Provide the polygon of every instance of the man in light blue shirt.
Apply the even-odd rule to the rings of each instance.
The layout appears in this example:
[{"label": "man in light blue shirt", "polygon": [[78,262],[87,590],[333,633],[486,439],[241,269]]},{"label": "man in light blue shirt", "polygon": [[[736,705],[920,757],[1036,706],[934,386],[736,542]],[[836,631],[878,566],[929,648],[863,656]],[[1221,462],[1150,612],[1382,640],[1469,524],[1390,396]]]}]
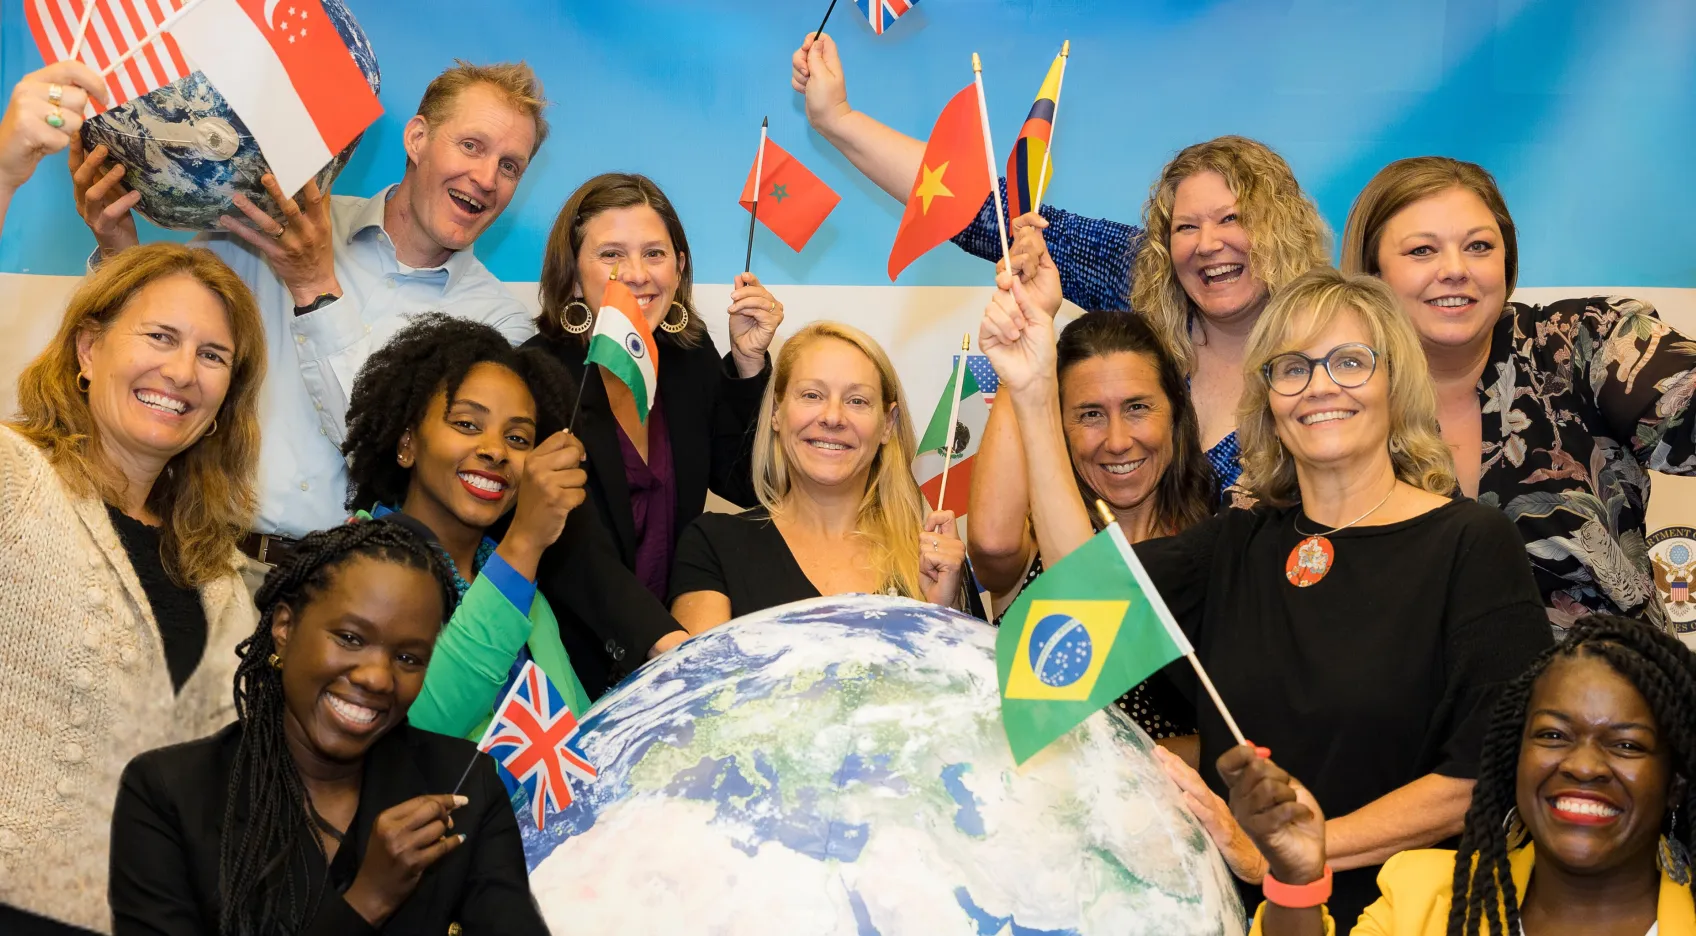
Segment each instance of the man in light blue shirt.
[{"label": "man in light blue shirt", "polygon": [[[275,563],[296,537],[346,520],[347,471],[341,452],[347,399],[356,374],[368,356],[415,315],[433,310],[490,324],[516,345],[535,333],[529,312],[471,253],[472,243],[507,207],[528,164],[547,135],[541,86],[524,63],[475,66],[460,62],[433,80],[402,136],[408,162],[402,180],[370,198],[322,195],[310,181],[297,200],[285,197],[268,174],[263,183],[286,216],[279,223],[238,193],[234,202],[247,219],[222,218],[225,232],[196,238],[228,263],[256,294],[266,328],[270,366],[261,399],[262,448],[258,482],[259,514],[243,549],[260,562]],[[138,242],[130,211],[140,195],[121,190],[122,166],[105,167],[103,147],[72,163],[79,208],[105,256]]]}]

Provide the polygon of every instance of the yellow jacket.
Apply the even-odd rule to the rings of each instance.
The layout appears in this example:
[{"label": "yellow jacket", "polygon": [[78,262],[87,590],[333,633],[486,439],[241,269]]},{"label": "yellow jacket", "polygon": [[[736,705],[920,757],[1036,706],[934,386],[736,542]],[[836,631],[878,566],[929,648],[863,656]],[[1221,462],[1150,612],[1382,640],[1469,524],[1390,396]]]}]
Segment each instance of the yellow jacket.
[{"label": "yellow jacket", "polygon": [[[1384,864],[1376,879],[1382,895],[1364,911],[1349,936],[1445,936],[1451,903],[1455,854],[1453,850],[1425,849],[1400,852]],[[1658,936],[1696,936],[1696,910],[1690,886],[1675,884],[1663,871],[1657,908]],[[1523,901],[1533,865],[1533,848],[1529,845],[1508,855],[1517,895]],[[1261,911],[1257,909],[1250,936],[1262,936]],[[1335,923],[1326,912],[1325,923],[1327,936],[1335,936]]]}]

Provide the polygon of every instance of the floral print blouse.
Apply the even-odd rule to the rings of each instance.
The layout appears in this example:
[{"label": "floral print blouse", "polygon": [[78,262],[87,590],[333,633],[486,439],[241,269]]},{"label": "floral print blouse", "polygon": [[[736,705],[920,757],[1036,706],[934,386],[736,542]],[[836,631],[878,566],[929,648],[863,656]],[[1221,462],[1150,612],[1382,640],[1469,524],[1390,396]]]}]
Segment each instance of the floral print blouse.
[{"label": "floral print blouse", "polygon": [[1586,613],[1603,612],[1642,618],[1667,628],[1668,619],[1655,587],[1644,534],[1651,479],[1645,469],[1680,475],[1696,474],[1696,419],[1690,408],[1696,385],[1696,342],[1661,321],[1652,306],[1627,297],[1565,299],[1543,306],[1511,303],[1493,332],[1488,363],[1478,385],[1483,420],[1482,461],[1478,501],[1503,509],[1518,526],[1556,633]]}]

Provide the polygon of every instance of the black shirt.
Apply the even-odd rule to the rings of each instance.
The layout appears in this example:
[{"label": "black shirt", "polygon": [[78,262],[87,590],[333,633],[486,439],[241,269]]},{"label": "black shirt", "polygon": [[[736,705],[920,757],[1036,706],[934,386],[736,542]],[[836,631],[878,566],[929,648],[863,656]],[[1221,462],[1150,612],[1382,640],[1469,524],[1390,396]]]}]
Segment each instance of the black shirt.
[{"label": "black shirt", "polygon": [[[1303,537],[1294,530],[1325,530],[1293,508],[1230,509],[1174,537],[1146,541],[1134,547],[1246,737],[1269,748],[1278,764],[1309,786],[1328,817],[1345,815],[1427,774],[1474,779],[1491,707],[1501,684],[1519,674],[1551,641],[1550,628],[1519,535],[1503,512],[1462,499],[1408,520],[1329,534],[1336,553],[1328,575],[1306,589],[1293,586],[1285,576],[1286,560]],[[1201,736],[1201,772],[1216,793],[1228,795],[1213,763],[1234,741],[1222,718],[1191,676],[1180,681],[1190,688]],[[1339,921],[1352,921],[1378,895],[1375,866],[1335,873],[1330,912]],[[1244,888],[1247,906],[1259,902],[1258,888]]]},{"label": "black shirt", "polygon": [[732,618],[796,601],[820,597],[820,593],[801,569],[776,526],[763,506],[735,514],[704,512],[685,529],[678,542],[670,584],[671,600],[689,592],[708,591],[723,593],[730,599]]},{"label": "black shirt", "polygon": [[175,584],[164,569],[158,529],[127,516],[115,507],[108,505],[108,513],[151,607],[159,631],[168,668],[175,691],[179,692],[195,670],[204,654],[208,637],[208,625],[198,589]]}]

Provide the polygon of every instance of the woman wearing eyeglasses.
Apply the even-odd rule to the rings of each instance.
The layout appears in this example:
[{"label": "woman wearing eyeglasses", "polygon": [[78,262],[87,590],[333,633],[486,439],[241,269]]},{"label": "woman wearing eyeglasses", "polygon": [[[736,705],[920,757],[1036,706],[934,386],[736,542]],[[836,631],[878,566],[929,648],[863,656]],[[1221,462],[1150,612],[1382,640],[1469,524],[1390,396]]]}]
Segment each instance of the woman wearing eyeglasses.
[{"label": "woman wearing eyeglasses", "polygon": [[[1173,537],[1140,542],[1135,549],[1246,735],[1303,778],[1327,809],[1326,853],[1335,872],[1329,904],[1336,918],[1350,920],[1376,896],[1375,868],[1398,851],[1435,844],[1461,831],[1493,694],[1552,641],[1515,527],[1500,511],[1449,496],[1455,486],[1451,455],[1438,436],[1433,393],[1418,339],[1381,281],[1320,268],[1275,293],[1249,340],[1239,417],[1246,485],[1260,500],[1254,509],[1232,508]],[[1251,886],[1264,882],[1266,863],[1231,819],[1217,775],[1208,784],[1175,757],[1159,753],[1238,877]],[[1203,764],[1211,764],[1236,741],[1205,693],[1194,693]]]}]

